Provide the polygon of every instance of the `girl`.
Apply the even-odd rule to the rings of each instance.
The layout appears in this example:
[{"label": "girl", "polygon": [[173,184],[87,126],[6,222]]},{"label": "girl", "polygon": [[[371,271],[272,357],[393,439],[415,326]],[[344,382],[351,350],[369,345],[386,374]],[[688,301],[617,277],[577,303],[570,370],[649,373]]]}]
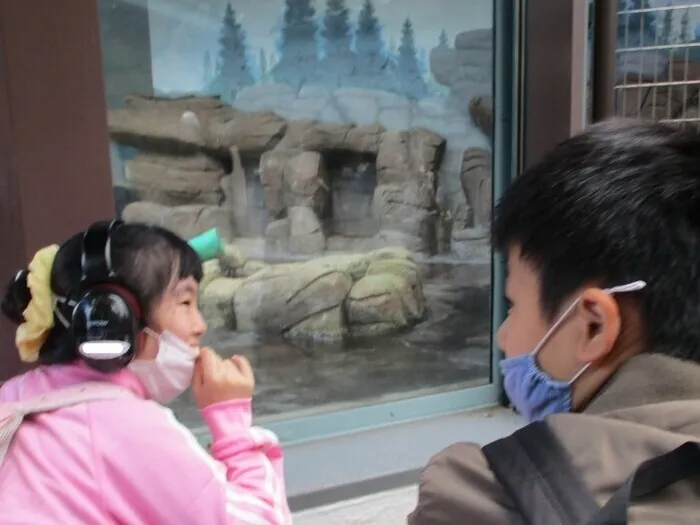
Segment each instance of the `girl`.
[{"label": "girl", "polygon": [[[55,524],[193,524],[278,525],[291,523],[285,492],[280,444],[271,432],[251,426],[251,398],[255,381],[249,362],[240,356],[222,360],[212,349],[198,347],[207,326],[197,306],[198,284],[202,277],[202,265],[195,251],[182,239],[163,229],[147,225],[114,223],[109,227],[103,251],[109,285],[101,285],[103,298],[88,297],[96,283],[85,282],[91,270],[89,234],[76,234],[60,247],[50,246],[38,251],[31,263],[12,280],[2,302],[2,312],[18,326],[16,340],[22,360],[40,365],[6,382],[0,389],[0,403],[7,417],[0,425],[0,524]],[[89,354],[90,344],[114,327],[97,320],[108,297],[111,313],[126,323],[131,307],[116,308],[112,294],[118,286],[133,293],[136,319],[133,342],[124,337],[120,344],[135,353],[121,355],[117,370],[108,371],[100,354]],[[212,435],[211,456],[205,452],[190,433],[163,406],[183,392],[189,385]],[[33,406],[20,425],[19,407]]]}]

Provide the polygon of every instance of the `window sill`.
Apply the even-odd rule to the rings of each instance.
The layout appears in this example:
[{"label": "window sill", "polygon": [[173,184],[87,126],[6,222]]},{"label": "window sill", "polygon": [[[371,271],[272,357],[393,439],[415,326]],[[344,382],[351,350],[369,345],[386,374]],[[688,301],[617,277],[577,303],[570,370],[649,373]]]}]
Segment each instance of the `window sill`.
[{"label": "window sill", "polygon": [[476,411],[467,411],[387,426],[330,438],[285,446],[285,468],[290,506],[296,512],[416,483],[421,469],[435,453],[455,442],[462,441],[484,444],[509,434],[523,425],[522,419],[511,411],[500,406]]}]

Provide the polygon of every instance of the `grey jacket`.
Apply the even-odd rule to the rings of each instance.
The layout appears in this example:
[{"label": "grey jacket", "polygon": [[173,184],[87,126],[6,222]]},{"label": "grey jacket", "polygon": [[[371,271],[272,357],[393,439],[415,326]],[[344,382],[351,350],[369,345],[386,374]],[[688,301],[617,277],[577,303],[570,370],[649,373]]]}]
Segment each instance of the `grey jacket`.
[{"label": "grey jacket", "polygon": [[[669,451],[689,440],[700,440],[700,365],[660,355],[645,354],[629,359],[582,413],[550,416],[548,422],[571,456],[574,464],[600,505],[605,503],[638,465],[645,460]],[[478,444],[458,443],[447,448],[432,458],[421,475],[417,508],[408,517],[408,525],[501,525],[522,523],[521,519],[491,471]],[[629,514],[629,524],[648,525],[700,524],[700,479],[695,483],[678,483],[634,506]]]}]

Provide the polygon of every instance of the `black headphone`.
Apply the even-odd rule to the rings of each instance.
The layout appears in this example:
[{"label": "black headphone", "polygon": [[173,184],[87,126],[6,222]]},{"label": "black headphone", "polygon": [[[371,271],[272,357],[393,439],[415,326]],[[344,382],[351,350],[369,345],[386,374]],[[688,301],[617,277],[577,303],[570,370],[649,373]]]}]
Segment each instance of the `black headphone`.
[{"label": "black headphone", "polygon": [[77,343],[78,355],[92,368],[104,372],[114,372],[126,367],[138,352],[141,330],[143,326],[141,306],[135,293],[126,286],[112,268],[111,246],[110,237],[115,230],[124,224],[121,220],[96,222],[84,232],[82,239],[81,268],[82,276],[70,324]]}]

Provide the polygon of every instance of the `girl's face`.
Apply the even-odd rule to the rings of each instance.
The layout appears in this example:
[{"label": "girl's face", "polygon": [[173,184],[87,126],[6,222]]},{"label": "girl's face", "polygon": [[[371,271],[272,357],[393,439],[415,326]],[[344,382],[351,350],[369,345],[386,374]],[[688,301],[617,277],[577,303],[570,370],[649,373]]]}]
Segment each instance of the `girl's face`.
[{"label": "girl's face", "polygon": [[[194,350],[200,346],[200,339],[207,329],[207,324],[198,307],[197,301],[198,297],[198,284],[194,278],[188,277],[172,284],[166,291],[163,296],[154,306],[148,320],[148,326],[154,331],[159,333],[167,330],[188,344]],[[157,341],[152,337],[142,333],[141,350],[139,359],[150,360],[155,359],[158,351]]]}]

